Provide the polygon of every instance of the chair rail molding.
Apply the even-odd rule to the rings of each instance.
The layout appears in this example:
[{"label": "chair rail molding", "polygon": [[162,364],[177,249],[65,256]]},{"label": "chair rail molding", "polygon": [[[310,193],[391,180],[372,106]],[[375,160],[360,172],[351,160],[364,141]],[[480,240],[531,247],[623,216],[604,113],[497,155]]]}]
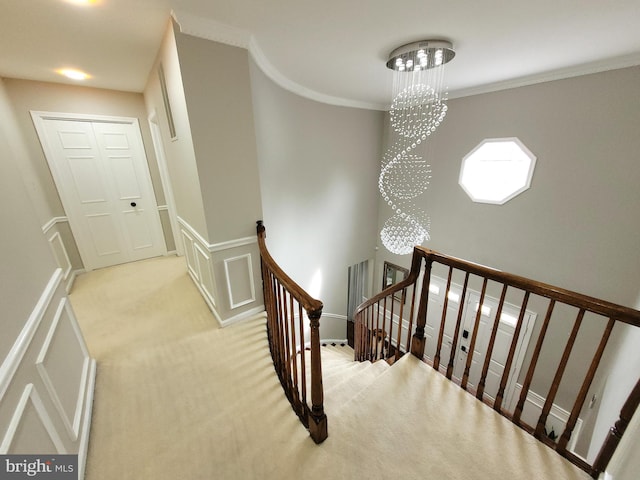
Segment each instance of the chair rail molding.
[{"label": "chair rail molding", "polygon": [[50,305],[63,278],[63,273],[61,268],[57,268],[53,273],[49,281],[42,294],[4,361],[0,367],[0,401],[1,401],[11,382],[32,340]]},{"label": "chair rail molding", "polygon": [[[243,320],[264,310],[261,297],[256,295],[255,282],[258,246],[256,237],[248,237],[212,244],[183,218],[177,216],[184,250],[188,273],[221,327]],[[227,301],[222,301],[226,291]]]},{"label": "chair rail molding", "polygon": [[0,445],[0,454],[7,454],[13,443],[14,437],[27,413],[27,407],[30,402],[36,414],[54,446],[59,454],[66,454],[67,452],[62,440],[57,432],[40,396],[33,383],[29,383],[24,390]]},{"label": "chair rail molding", "polygon": [[65,290],[63,268],[56,268],[41,293],[7,355],[0,367],[0,408],[6,421],[0,423],[0,454],[28,452],[36,445],[61,454],[78,454],[78,478],[83,478],[87,455],[95,384],[96,361],[91,358]]},{"label": "chair rail molding", "polygon": [[68,218],[65,216],[59,216],[57,217],[53,217],[47,222],[42,226],[42,230],[44,234],[45,234],[58,223],[68,223]]}]

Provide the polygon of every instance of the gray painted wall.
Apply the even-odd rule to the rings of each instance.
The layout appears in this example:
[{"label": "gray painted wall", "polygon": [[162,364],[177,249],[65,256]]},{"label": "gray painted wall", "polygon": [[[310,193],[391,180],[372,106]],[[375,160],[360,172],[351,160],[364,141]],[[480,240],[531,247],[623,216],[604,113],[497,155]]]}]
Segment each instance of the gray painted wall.
[{"label": "gray painted wall", "polygon": [[[640,164],[637,160],[640,147],[638,128],[640,121],[640,67],[626,69],[551,82],[488,94],[451,100],[447,117],[434,137],[432,165],[433,179],[422,206],[430,214],[432,225],[430,248],[542,281],[628,305],[633,305],[640,289],[640,217],[636,214],[640,208]],[[473,203],[457,183],[462,158],[485,138],[519,137],[538,158],[531,189],[501,206]],[[388,208],[379,200],[381,210],[386,215]]]},{"label": "gray painted wall", "polygon": [[[176,206],[176,213],[208,241],[208,232],[202,199],[200,182],[192,139],[191,129],[176,46],[173,23],[169,22],[165,35],[144,91],[144,99],[147,111],[156,113],[161,132],[167,165]],[[166,81],[167,91],[175,127],[176,135],[173,139],[168,129],[168,122],[159,80],[158,68],[161,63],[163,67]]]},{"label": "gray painted wall", "polygon": [[28,161],[27,149],[6,93],[4,80],[0,79],[0,199],[2,207],[0,211],[0,223],[3,227],[0,237],[0,277],[2,281],[0,292],[0,303],[2,307],[2,317],[0,321],[0,361],[4,361],[57,266],[53,258],[52,253],[44,237],[34,208],[16,163]]},{"label": "gray painted wall", "polygon": [[262,216],[255,137],[249,78],[248,54],[247,50],[191,36],[177,32],[175,36],[198,171],[210,243],[217,243],[255,235],[254,222]]},{"label": "gray painted wall", "polygon": [[[165,204],[165,200],[147,120],[147,115],[143,97],[140,93],[124,92],[70,85],[57,84],[15,79],[5,79],[6,90],[16,113],[18,124],[25,139],[28,156],[18,164],[36,209],[37,217],[42,226],[52,218],[66,215],[62,205],[29,112],[32,110],[97,115],[130,117],[138,119],[139,124],[157,203],[159,205]],[[82,268],[82,263],[69,226],[65,223],[58,227],[75,270]],[[165,237],[171,239],[171,231],[165,228]]]},{"label": "gray painted wall", "polygon": [[[635,308],[640,289],[640,165],[638,161],[640,113],[640,67],[634,67],[487,94],[451,100],[448,115],[433,138],[431,163],[433,172],[432,184],[420,204],[431,216],[431,241],[424,243],[428,248]],[[462,158],[485,138],[517,137],[538,157],[531,188],[502,206],[473,203],[457,183]],[[533,389],[544,396],[548,388],[550,365],[556,365],[576,313],[567,314],[566,323],[549,332]],[[572,357],[558,397],[559,404],[569,408],[566,400],[577,387],[578,372],[585,370],[593,351],[582,347]],[[376,260],[378,279],[384,259],[409,266],[410,256],[396,256],[387,252],[378,240],[380,247]],[[612,350],[624,343],[624,332],[615,332],[602,365],[619,365]],[[603,330],[586,321],[581,337],[596,340]],[[379,199],[379,229],[390,214],[390,209]],[[541,323],[546,303],[531,304],[539,314],[538,327]],[[602,386],[608,374],[603,371],[595,381],[594,391]],[[615,381],[615,375],[606,389],[630,388]],[[594,423],[596,414],[589,414],[589,421]],[[626,358],[626,362],[632,364],[638,359]],[[609,401],[608,410],[617,410]]]},{"label": "gray painted wall", "polygon": [[29,112],[33,110],[113,116],[123,116],[137,118],[139,122],[157,201],[160,206],[165,202],[160,182],[157,164],[152,146],[143,97],[140,93],[125,92],[76,86],[15,79],[5,79],[7,92],[16,112],[18,122],[27,143],[30,165],[24,169],[38,208],[38,217],[43,224],[53,217],[65,215]]},{"label": "gray painted wall", "polygon": [[[304,288],[325,303],[324,313],[346,315],[347,289],[347,270],[350,265],[372,258],[375,252],[377,213],[377,180],[384,113],[322,104],[295,95],[277,86],[251,62],[251,78],[263,207],[268,246],[276,261]],[[325,318],[321,322],[323,338],[346,338],[345,322]]]}]

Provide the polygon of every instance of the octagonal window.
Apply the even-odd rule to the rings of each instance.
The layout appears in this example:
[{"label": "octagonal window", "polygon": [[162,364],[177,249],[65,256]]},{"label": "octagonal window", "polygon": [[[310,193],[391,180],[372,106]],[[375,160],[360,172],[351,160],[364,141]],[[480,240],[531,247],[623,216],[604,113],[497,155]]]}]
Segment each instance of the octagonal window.
[{"label": "octagonal window", "polygon": [[463,158],[459,179],[459,183],[470,198],[475,202],[497,204],[503,204],[529,188],[533,174],[536,158],[520,140],[515,138],[485,139]]}]

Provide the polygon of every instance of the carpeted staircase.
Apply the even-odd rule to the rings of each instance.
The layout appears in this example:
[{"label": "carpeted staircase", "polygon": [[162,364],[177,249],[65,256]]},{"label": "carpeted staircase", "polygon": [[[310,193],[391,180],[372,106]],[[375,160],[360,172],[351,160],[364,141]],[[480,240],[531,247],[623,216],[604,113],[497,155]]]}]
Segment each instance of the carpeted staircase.
[{"label": "carpeted staircase", "polygon": [[390,367],[388,363],[383,361],[372,363],[368,361],[364,362],[354,362],[354,350],[348,346],[336,346],[329,345],[321,347],[321,353],[323,373],[323,381],[325,396],[325,410],[329,416],[338,414],[345,405],[376,381],[378,377],[388,371]]},{"label": "carpeted staircase", "polygon": [[[321,349],[325,405],[330,436],[320,445],[315,445],[289,405],[277,377],[268,349],[265,314],[220,330],[184,270],[183,259],[156,259],[99,271],[80,277],[71,298],[92,355],[98,360],[97,378],[86,475],[87,480],[261,479],[423,479],[588,479],[588,476],[482,404],[411,355],[405,355],[391,367],[385,362],[354,362],[351,348],[327,345]],[[126,292],[137,292],[136,299]]]}]

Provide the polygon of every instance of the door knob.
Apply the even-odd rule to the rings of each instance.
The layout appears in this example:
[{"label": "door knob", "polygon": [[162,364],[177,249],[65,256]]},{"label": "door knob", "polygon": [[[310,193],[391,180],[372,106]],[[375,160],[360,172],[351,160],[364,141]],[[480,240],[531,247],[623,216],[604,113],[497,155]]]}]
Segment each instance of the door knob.
[{"label": "door knob", "polygon": [[136,207],[137,206],[136,202],[132,202],[129,204],[133,207]]}]

